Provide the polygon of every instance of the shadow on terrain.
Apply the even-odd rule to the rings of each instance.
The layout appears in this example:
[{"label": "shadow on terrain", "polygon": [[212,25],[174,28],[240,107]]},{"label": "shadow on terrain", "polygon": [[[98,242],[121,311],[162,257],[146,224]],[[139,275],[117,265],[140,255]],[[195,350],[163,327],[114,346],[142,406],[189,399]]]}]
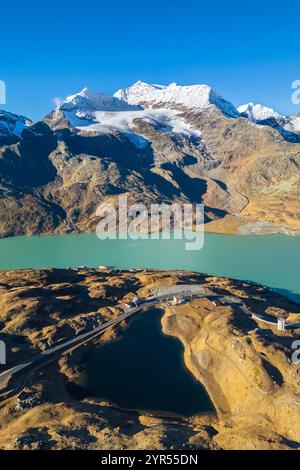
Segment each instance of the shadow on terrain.
[{"label": "shadow on terrain", "polygon": [[57,140],[55,136],[48,126],[44,123],[40,122],[31,127],[37,133],[31,132],[23,132],[23,139],[17,144],[16,148],[12,146],[6,148],[0,158],[0,172],[1,176],[8,184],[8,182],[19,188],[35,188],[40,187],[54,180],[56,176],[56,170],[49,158],[50,153],[57,147]]},{"label": "shadow on terrain", "polygon": [[264,368],[268,374],[271,378],[277,385],[282,386],[284,381],[283,378],[283,377],[279,370],[272,364],[268,361],[266,359],[262,358],[262,364]]}]

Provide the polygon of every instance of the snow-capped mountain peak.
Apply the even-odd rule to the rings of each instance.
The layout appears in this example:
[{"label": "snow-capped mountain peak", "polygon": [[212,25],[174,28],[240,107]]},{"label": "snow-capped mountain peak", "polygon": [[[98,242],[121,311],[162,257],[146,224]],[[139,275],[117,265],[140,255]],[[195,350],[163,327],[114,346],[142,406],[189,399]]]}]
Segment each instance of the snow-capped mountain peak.
[{"label": "snow-capped mountain peak", "polygon": [[33,123],[27,118],[21,115],[17,115],[6,111],[0,110],[0,138],[5,138],[14,136],[22,139],[22,134],[25,129],[29,129]]},{"label": "snow-capped mountain peak", "polygon": [[243,104],[245,105],[240,105],[237,109],[241,114],[253,121],[261,121],[272,118],[277,119],[284,119],[285,117],[280,114],[273,109],[263,105],[250,102],[251,103]]},{"label": "snow-capped mountain peak", "polygon": [[260,104],[255,104],[251,102],[246,104],[242,105],[237,108],[241,116],[257,124],[261,124],[270,126],[277,130],[283,137],[292,142],[300,142],[299,132],[300,134],[300,117],[296,115],[286,116],[282,115],[273,109]]},{"label": "snow-capped mountain peak", "polygon": [[169,106],[164,106],[151,107],[140,105],[140,96],[151,95],[157,91],[162,91],[168,88],[168,91],[177,90],[178,86],[174,83],[166,87],[159,85],[150,85],[140,81],[135,83],[132,87],[120,91],[111,96],[101,93],[96,93],[84,87],[80,92],[69,96],[58,105],[54,112],[50,113],[45,119],[50,124],[53,129],[59,129],[68,122],[72,128],[76,128],[81,132],[89,132],[106,133],[119,132],[121,133],[138,145],[146,145],[145,140],[142,136],[137,134],[135,123],[136,120],[144,121],[148,125],[152,126],[162,132],[169,132],[186,136],[193,138],[200,138],[200,133],[180,115],[180,111],[175,107]]},{"label": "snow-capped mountain peak", "polygon": [[104,93],[98,93],[93,91],[86,87],[84,87],[81,91],[73,95],[69,96],[58,105],[56,109],[60,111],[65,111],[69,112],[77,110],[81,112],[90,112],[103,110],[108,111],[112,111],[122,109],[127,109],[130,107],[124,102],[122,102],[116,98],[108,95]]},{"label": "snow-capped mountain peak", "polygon": [[[197,112],[214,107],[220,109],[225,116],[230,117],[239,117],[239,113],[231,103],[225,100],[219,95],[208,85],[202,85],[182,86],[178,85],[174,82],[168,85],[150,84],[141,81],[137,81],[132,86],[119,90],[112,96],[102,93],[96,93],[86,87],[76,94],[69,96],[58,105],[55,111],[56,116],[59,116],[61,112],[67,120],[75,127],[87,125],[87,122],[96,121],[100,117],[99,112],[119,112],[130,111],[130,112],[148,109],[163,109],[166,116],[166,110],[179,112],[186,111],[190,111]],[[141,115],[143,113],[138,113],[137,117]],[[97,117],[94,113],[98,113]]]},{"label": "snow-capped mountain peak", "polygon": [[165,86],[159,85],[150,84],[143,82],[139,80],[131,86],[123,89],[118,90],[113,96],[118,99],[127,103],[135,105],[140,103],[142,97],[155,92],[156,90],[160,90],[166,88]]},{"label": "snow-capped mountain peak", "polygon": [[[105,133],[118,132],[140,142],[137,138],[137,120],[143,121],[162,132],[178,133],[187,136],[200,138],[200,133],[193,125],[191,118],[191,113],[200,113],[218,109],[226,118],[236,118],[243,117],[252,122],[271,126],[279,131],[284,137],[293,140],[299,137],[291,134],[299,132],[299,117],[284,117],[274,110],[260,104],[249,103],[240,106],[236,109],[232,104],[224,99],[208,85],[201,85],[181,86],[174,82],[167,85],[151,84],[138,81],[131,86],[119,90],[112,96],[102,93],[97,93],[86,87],[79,92],[69,96],[58,105],[54,112],[50,113],[46,120],[53,129],[60,129],[67,125],[77,129],[81,132],[94,132]],[[143,137],[140,133],[139,137]]]},{"label": "snow-capped mountain peak", "polygon": [[131,86],[117,91],[113,96],[132,105],[141,105],[145,107],[180,108],[196,111],[202,110],[213,105],[219,108],[226,115],[232,117],[237,117],[239,113],[231,103],[225,100],[219,95],[208,85],[200,85],[182,86],[172,83],[167,86],[154,84],[149,84],[139,81]]}]

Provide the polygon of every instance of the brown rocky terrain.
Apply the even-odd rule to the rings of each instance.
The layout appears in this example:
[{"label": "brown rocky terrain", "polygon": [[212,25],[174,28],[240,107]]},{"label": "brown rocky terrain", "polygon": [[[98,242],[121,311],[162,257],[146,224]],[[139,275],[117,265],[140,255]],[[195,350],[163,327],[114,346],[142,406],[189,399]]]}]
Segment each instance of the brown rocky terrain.
[{"label": "brown rocky terrain", "polygon": [[[291,361],[291,344],[299,332],[281,331],[246,316],[237,305],[223,305],[203,297],[175,307],[164,307],[162,326],[164,333],[177,337],[184,345],[184,360],[191,373],[204,384],[215,406],[216,414],[205,414],[188,418],[164,417],[149,413],[124,411],[98,399],[87,397],[74,400],[69,393],[69,387],[79,375],[87,353],[94,348],[95,344],[82,347],[36,374],[21,395],[0,408],[0,448],[5,449],[142,449],[179,449],[183,448],[206,449],[295,449],[300,447],[300,400],[299,393],[300,367]],[[300,306],[259,285],[189,272],[140,270],[136,271],[116,271],[112,269],[80,269],[74,270],[53,269],[6,271],[0,272],[0,338],[7,343],[7,368],[17,364],[53,343],[93,327],[119,314],[116,304],[122,304],[136,294],[146,297],[151,289],[168,285],[192,283],[202,284],[214,293],[237,296],[254,313],[284,317],[289,321],[299,321]],[[111,341],[121,335],[126,322],[103,333],[96,343]]]},{"label": "brown rocky terrain", "polygon": [[300,169],[300,143],[296,140],[290,141],[270,125],[258,125],[242,117],[227,117],[217,108],[212,106],[200,112],[182,107],[178,110],[186,123],[199,133],[198,137],[171,132],[146,120],[135,118],[132,130],[146,142],[146,146],[138,147],[124,133],[113,130],[109,133],[75,130],[64,116],[56,112],[50,113],[43,122],[34,125],[22,134],[22,139],[0,141],[0,236],[81,231],[93,231],[99,219],[96,215],[97,206],[104,201],[116,202],[118,194],[127,194],[133,202],[156,203],[188,202],[205,204],[205,230],[226,233],[265,233],[274,232],[299,233],[300,227],[299,183]]}]

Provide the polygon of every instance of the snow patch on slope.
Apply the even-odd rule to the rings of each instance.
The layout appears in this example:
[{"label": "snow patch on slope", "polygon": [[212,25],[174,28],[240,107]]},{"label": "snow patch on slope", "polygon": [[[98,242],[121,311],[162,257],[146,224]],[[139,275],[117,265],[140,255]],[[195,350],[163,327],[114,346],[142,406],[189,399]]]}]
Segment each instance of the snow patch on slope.
[{"label": "snow patch on slope", "polygon": [[77,128],[83,131],[101,132],[105,133],[115,131],[126,133],[135,133],[134,126],[135,119],[139,119],[148,123],[161,132],[169,132],[182,134],[191,137],[200,137],[200,132],[192,128],[175,110],[163,109],[141,109],[136,111],[118,111],[111,112],[97,111],[93,113],[94,118],[92,123],[85,122],[84,120],[80,126],[77,120],[76,125]]},{"label": "snow patch on slope", "polygon": [[294,129],[296,132],[300,132],[300,116],[295,118],[294,118],[292,122],[293,122],[293,125]]},{"label": "snow patch on slope", "polygon": [[300,115],[293,115],[295,116],[291,116],[288,118],[288,122],[285,127],[288,130],[295,132],[300,133]]}]

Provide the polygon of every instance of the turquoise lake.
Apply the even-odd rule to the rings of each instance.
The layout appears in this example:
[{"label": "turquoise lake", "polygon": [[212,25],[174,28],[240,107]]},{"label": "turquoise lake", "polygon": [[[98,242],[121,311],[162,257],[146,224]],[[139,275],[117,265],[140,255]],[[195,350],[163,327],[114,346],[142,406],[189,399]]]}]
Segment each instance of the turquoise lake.
[{"label": "turquoise lake", "polygon": [[300,255],[300,237],[294,237],[282,235],[256,236],[238,236],[211,234],[205,234],[204,247],[201,251],[185,251],[185,240],[99,240],[95,234],[77,234],[75,235],[65,235],[34,237],[14,237],[0,240],[0,269],[55,267],[65,267],[82,265],[93,267],[100,265],[110,265],[122,268],[145,267],[163,269],[184,269],[225,276],[257,282],[277,290],[300,302],[300,286],[299,277]]}]

